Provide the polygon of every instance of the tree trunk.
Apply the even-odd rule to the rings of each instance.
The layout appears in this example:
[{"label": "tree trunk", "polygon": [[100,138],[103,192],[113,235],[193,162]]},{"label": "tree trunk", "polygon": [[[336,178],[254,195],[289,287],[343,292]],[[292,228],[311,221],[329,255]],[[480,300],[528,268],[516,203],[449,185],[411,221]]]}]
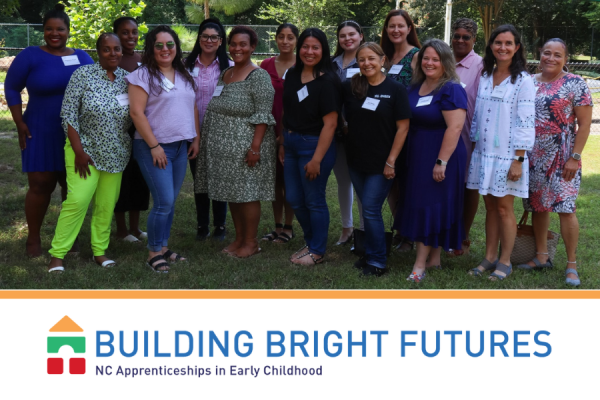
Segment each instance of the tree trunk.
[{"label": "tree trunk", "polygon": [[205,19],[211,18],[210,17],[209,4],[209,0],[204,0],[204,9]]},{"label": "tree trunk", "polygon": [[484,33],[484,37],[487,44],[494,28],[498,27],[498,19],[504,0],[491,0],[491,1],[482,6],[478,6],[478,8],[482,21]]}]

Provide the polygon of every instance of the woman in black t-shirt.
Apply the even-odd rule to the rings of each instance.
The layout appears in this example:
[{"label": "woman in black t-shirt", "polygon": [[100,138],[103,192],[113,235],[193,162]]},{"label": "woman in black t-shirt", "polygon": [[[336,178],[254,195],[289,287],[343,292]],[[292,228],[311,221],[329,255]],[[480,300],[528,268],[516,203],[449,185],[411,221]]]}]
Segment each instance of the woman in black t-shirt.
[{"label": "woman in black t-shirt", "polygon": [[305,265],[322,263],[326,247],[329,222],[329,212],[326,201],[325,192],[328,178],[335,163],[336,155],[335,146],[331,146],[341,104],[339,79],[332,69],[328,42],[325,34],[317,28],[308,28],[299,36],[296,57],[296,65],[288,71],[284,85],[283,104],[283,135],[280,136],[279,157],[284,166],[284,176],[287,200],[291,205],[299,222],[303,229],[306,245],[291,257],[292,263]]},{"label": "woman in black t-shirt", "polygon": [[348,128],[346,143],[347,160],[352,183],[362,204],[365,230],[365,255],[354,265],[362,270],[362,274],[380,276],[386,272],[387,253],[383,219],[381,210],[395,177],[396,161],[407,136],[411,114],[407,92],[401,84],[386,76],[382,69],[385,62],[385,55],[380,46],[370,41],[360,46],[357,52],[357,59],[361,74],[354,75],[351,80],[344,83],[344,105]]}]

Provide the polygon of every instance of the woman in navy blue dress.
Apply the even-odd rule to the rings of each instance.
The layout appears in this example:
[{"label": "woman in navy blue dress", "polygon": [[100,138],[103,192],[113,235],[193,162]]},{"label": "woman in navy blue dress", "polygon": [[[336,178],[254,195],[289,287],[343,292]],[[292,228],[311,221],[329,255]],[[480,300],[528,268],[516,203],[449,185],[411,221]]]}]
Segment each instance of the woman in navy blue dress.
[{"label": "woman in navy blue dress", "polygon": [[424,44],[418,54],[417,65],[409,92],[409,102],[411,107],[412,117],[406,145],[408,158],[407,185],[403,204],[397,213],[394,228],[399,230],[403,236],[417,243],[417,257],[408,280],[419,282],[424,278],[426,268],[440,266],[441,249],[460,249],[463,237],[462,212],[466,155],[466,148],[460,136],[466,113],[467,103],[467,96],[455,71],[455,63],[451,50],[447,44],[437,39],[432,39]]},{"label": "woman in navy blue dress", "polygon": [[[61,125],[60,112],[65,90],[73,72],[82,65],[93,64],[93,60],[83,51],[66,47],[69,34],[70,22],[61,4],[44,16],[43,23],[45,45],[28,47],[16,56],[7,74],[5,85],[5,91],[8,105],[17,128],[22,156],[22,171],[28,173],[29,188],[25,200],[25,212],[29,231],[26,245],[27,253],[31,258],[42,255],[40,231],[52,194],[58,182],[61,186],[62,199],[66,200],[65,147],[65,134]],[[22,101],[20,93],[26,87],[29,99],[26,111],[22,112]]]}]

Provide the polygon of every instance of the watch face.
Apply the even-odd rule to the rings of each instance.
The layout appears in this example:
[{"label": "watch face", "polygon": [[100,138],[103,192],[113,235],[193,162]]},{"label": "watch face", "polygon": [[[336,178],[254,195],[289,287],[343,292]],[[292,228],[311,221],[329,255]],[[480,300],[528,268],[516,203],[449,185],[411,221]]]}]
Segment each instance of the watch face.
[{"label": "watch face", "polygon": [[572,155],[573,159],[577,160],[578,162],[581,158],[581,155],[577,153],[573,153]]}]

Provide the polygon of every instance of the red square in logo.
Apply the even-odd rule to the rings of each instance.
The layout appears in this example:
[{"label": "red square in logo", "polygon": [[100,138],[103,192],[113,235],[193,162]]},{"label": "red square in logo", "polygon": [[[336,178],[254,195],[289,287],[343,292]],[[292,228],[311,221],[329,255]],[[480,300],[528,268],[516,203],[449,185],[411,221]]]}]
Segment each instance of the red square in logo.
[{"label": "red square in logo", "polygon": [[63,374],[63,359],[61,358],[48,358],[47,361],[47,373],[50,374]]},{"label": "red square in logo", "polygon": [[85,358],[71,358],[69,362],[69,370],[70,374],[85,374],[86,367]]}]

